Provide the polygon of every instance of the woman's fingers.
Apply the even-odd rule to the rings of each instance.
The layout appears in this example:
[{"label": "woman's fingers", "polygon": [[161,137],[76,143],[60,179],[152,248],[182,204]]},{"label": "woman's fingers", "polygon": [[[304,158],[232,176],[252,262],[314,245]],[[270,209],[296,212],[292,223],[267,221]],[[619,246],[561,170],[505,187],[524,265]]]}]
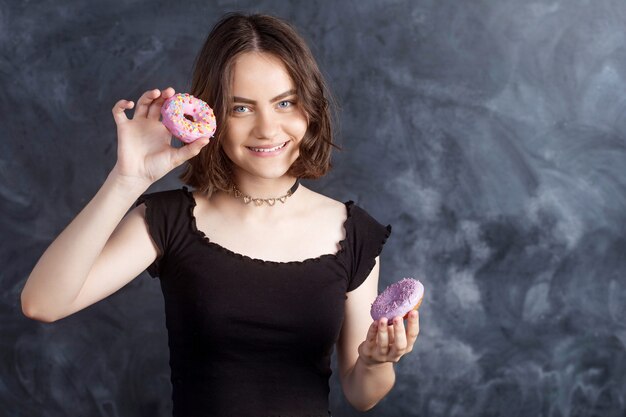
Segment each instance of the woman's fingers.
[{"label": "woman's fingers", "polygon": [[407,340],[405,332],[405,329],[402,317],[396,317],[394,320],[393,333],[394,331],[394,341],[392,345],[396,352],[403,353],[407,346]]},{"label": "woman's fingers", "polygon": [[150,90],[146,92],[139,98],[135,112],[133,116],[133,119],[137,117],[147,117],[149,108],[153,101],[161,95],[161,91],[157,89],[153,89],[155,90]]},{"label": "woman's fingers", "polygon": [[377,340],[381,352],[384,356],[388,353],[389,343],[389,339],[387,327],[388,327],[386,318],[382,318],[379,322],[379,326]]},{"label": "woman's fingers", "polygon": [[406,353],[411,352],[419,331],[419,316],[416,311],[409,314],[408,322],[405,328],[403,316],[396,316],[391,323],[387,323],[387,318],[383,318],[378,321],[373,322],[368,331],[366,342],[367,351],[368,358],[378,363],[388,361],[396,362]]},{"label": "woman's fingers", "polygon": [[408,326],[408,343],[411,348],[419,334],[419,311],[415,311],[410,313],[409,317]]},{"label": "woman's fingers", "polygon": [[378,328],[378,322],[374,321],[370,327],[366,338],[367,342],[371,343],[375,345],[377,336]]},{"label": "woman's fingers", "polygon": [[117,101],[112,110],[112,114],[117,125],[121,125],[129,120],[125,113],[125,110],[132,109],[134,105],[134,102],[122,99],[122,100]]},{"label": "woman's fingers", "polygon": [[160,116],[160,112],[163,102],[168,98],[174,95],[175,91],[171,86],[161,91],[160,97],[159,97],[150,104],[148,112],[147,118],[152,119],[158,120]]},{"label": "woman's fingers", "polygon": [[175,152],[174,156],[173,165],[177,167],[187,160],[199,154],[202,148],[210,142],[210,138],[199,138],[193,142],[185,145],[180,148],[177,148],[173,151]]}]

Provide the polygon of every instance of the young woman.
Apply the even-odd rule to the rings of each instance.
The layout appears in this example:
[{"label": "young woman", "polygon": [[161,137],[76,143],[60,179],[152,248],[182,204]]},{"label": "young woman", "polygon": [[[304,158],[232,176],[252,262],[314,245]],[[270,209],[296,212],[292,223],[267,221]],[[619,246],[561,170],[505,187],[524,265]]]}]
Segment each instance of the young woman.
[{"label": "young woman", "polygon": [[[298,184],[300,178],[319,178],[329,170],[332,141],[329,93],[313,56],[293,27],[278,18],[264,15],[227,14],[211,31],[196,61],[191,94],[206,101],[215,111],[218,127],[214,138],[203,138],[177,149],[170,145],[171,135],[159,120],[161,103],[176,93],[172,88],[146,91],[139,99],[131,120],[125,114],[135,103],[120,99],[112,109],[118,132],[118,160],[99,192],[41,256],[22,292],[22,309],[28,317],[51,323],[108,297],[147,269],[151,277],[159,277],[164,297],[169,344],[174,416],[201,416],[330,415],[328,402],[331,353],[336,344],[341,384],[347,400],[358,410],[369,410],[391,390],[395,378],[393,364],[413,348],[419,329],[417,311],[408,318],[406,326],[400,316],[392,323],[371,321],[369,309],[378,292],[379,255],[390,231],[351,201],[341,203]],[[188,160],[182,189],[143,194],[152,183]]]}]

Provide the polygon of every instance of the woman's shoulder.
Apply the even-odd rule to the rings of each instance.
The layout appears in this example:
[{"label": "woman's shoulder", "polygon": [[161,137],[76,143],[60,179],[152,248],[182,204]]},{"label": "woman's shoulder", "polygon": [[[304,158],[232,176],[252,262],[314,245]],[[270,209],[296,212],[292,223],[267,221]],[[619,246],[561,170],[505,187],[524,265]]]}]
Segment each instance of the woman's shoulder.
[{"label": "woman's shoulder", "polygon": [[306,200],[306,204],[313,208],[316,213],[321,214],[327,214],[334,213],[340,216],[345,216],[347,203],[334,199],[330,197],[307,188],[306,189],[307,195]]},{"label": "woman's shoulder", "polygon": [[188,187],[184,187],[179,189],[170,189],[150,191],[150,192],[147,191],[140,195],[135,202],[135,207],[143,203],[162,206],[175,204],[180,202],[185,199],[187,193],[186,188]]},{"label": "woman's shoulder", "polygon": [[306,190],[312,194],[309,198],[309,204],[318,215],[330,215],[334,214],[340,217],[350,217],[352,221],[378,222],[376,220],[368,211],[351,200],[345,201],[343,202],[313,191],[311,190]]},{"label": "woman's shoulder", "polygon": [[353,201],[349,200],[344,202],[337,200],[320,193],[307,189],[307,192],[311,194],[307,196],[307,207],[306,211],[312,213],[317,217],[326,218],[332,221],[340,219],[349,220],[349,223],[355,223],[359,225],[365,224],[370,227],[384,226],[370,212]]}]

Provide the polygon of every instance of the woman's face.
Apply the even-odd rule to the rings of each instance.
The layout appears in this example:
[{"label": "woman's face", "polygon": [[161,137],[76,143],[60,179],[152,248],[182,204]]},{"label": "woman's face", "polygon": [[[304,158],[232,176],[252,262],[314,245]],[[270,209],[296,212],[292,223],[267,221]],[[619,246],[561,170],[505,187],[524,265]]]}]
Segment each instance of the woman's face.
[{"label": "woman's face", "polygon": [[250,52],[242,55],[235,61],[232,80],[233,104],[227,117],[227,131],[223,145],[224,151],[234,164],[238,175],[250,175],[265,178],[278,178],[284,175],[299,155],[298,146],[307,129],[307,119],[298,102],[295,85],[281,60],[271,54]]}]

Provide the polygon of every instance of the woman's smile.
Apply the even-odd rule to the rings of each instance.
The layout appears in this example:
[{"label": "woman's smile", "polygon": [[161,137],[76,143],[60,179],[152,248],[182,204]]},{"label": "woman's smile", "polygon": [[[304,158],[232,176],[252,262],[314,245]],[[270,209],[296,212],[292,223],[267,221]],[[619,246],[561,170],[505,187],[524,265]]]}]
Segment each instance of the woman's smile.
[{"label": "woman's smile", "polygon": [[250,147],[246,146],[246,148],[250,150],[253,155],[261,157],[268,157],[275,156],[281,154],[283,150],[289,145],[289,141],[273,146],[274,145],[266,145],[255,147]]}]

